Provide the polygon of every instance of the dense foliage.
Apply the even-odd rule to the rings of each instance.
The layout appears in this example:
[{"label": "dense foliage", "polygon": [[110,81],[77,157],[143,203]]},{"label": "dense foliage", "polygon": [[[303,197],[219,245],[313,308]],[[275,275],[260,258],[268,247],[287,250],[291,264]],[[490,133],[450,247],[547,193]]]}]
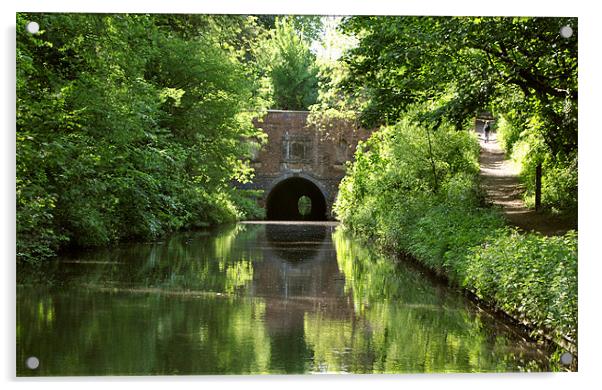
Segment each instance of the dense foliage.
[{"label": "dense foliage", "polygon": [[[421,269],[408,262],[392,262],[390,256],[381,253],[378,249],[358,243],[339,229],[333,236],[339,268],[345,276],[345,291],[353,295],[354,308],[361,318],[368,318],[370,324],[379,324],[379,329],[384,328],[385,337],[375,335],[372,341],[377,356],[374,370],[378,372],[396,372],[401,362],[405,365],[404,372],[456,371],[458,362],[462,361],[470,367],[463,370],[473,372],[480,371],[490,364],[485,370],[508,371],[517,366],[524,371],[557,370],[560,364],[552,364],[549,368],[539,367],[534,361],[524,362],[520,354],[507,353],[506,337],[498,333],[494,339],[488,332],[490,319],[488,315],[466,315],[467,311],[454,309],[464,303],[464,298],[459,294],[442,293],[437,283],[426,277]],[[332,339],[333,348],[322,347],[320,351],[329,363],[338,363],[335,352],[341,349],[341,334],[348,338],[346,331],[342,330],[331,336],[323,330],[321,340],[327,340],[329,335]],[[317,352],[317,358],[324,358]],[[423,326],[426,321],[430,326]]]},{"label": "dense foliage", "polygon": [[[230,220],[259,212],[249,196],[231,189],[231,180],[246,181],[252,172],[245,162],[251,139],[262,141],[262,135],[251,122],[264,105],[251,67],[244,66],[256,21],[251,17],[149,15],[17,14],[17,258],[33,263],[51,255],[61,246],[68,244],[84,246],[103,245],[122,239],[152,239],[176,229]],[[28,34],[24,28],[28,20],[35,20],[42,28],[38,34]]]},{"label": "dense foliage", "polygon": [[[309,106],[316,102],[318,91],[318,68],[316,64],[316,56],[310,49],[311,41],[303,34],[303,30],[298,30],[299,21],[304,19],[289,17],[277,17],[274,22],[275,26],[261,41],[256,49],[260,73],[266,74],[266,83],[272,99],[272,108],[287,110],[307,110]],[[309,21],[314,22],[318,20],[310,17]],[[312,28],[318,28],[312,24]]]},{"label": "dense foliage", "polygon": [[278,23],[280,23],[284,20],[293,27],[296,32],[304,41],[309,42],[320,39],[324,28],[323,21],[323,17],[319,15],[273,15],[264,14],[260,15],[256,15],[257,23],[268,30],[275,30]]},{"label": "dense foliage", "polygon": [[435,132],[411,119],[414,115],[400,121],[397,125],[386,127],[374,133],[369,140],[358,147],[355,159],[341,185],[335,209],[337,215],[348,229],[395,251],[409,254],[423,264],[457,284],[464,287],[536,329],[543,329],[557,339],[563,337],[576,342],[577,252],[577,236],[573,231],[562,237],[544,237],[535,233],[521,234],[504,227],[505,221],[496,210],[484,207],[478,184],[478,144],[475,137],[466,132],[456,132],[451,125],[443,125]]},{"label": "dense foliage", "polygon": [[576,215],[578,200],[578,159],[577,150],[567,154],[560,154],[553,156],[546,145],[536,134],[543,124],[539,118],[535,116],[530,117],[528,113],[512,110],[501,116],[497,124],[498,137],[501,141],[504,149],[509,157],[519,166],[520,174],[525,190],[525,200],[528,205],[534,205],[535,199],[535,182],[536,168],[540,163],[542,167],[542,204],[553,211],[570,215]]},{"label": "dense foliage", "polygon": [[503,310],[527,323],[535,324],[542,329],[552,330],[552,335],[559,338],[565,336],[576,343],[577,328],[577,234],[573,230],[564,236],[546,237],[535,234],[520,234],[515,231],[500,231],[482,246],[473,247],[464,264],[456,267],[456,273],[463,274],[463,284],[470,287],[483,299],[496,302]]},{"label": "dense foliage", "polygon": [[[449,120],[458,130],[471,125],[475,116],[483,112],[492,112],[497,118],[504,117],[512,128],[511,146],[518,141],[529,151],[520,162],[525,167],[523,176],[531,194],[534,186],[533,171],[538,164],[544,164],[543,204],[564,212],[576,208],[577,188],[577,20],[573,18],[464,17],[351,17],[342,22],[343,31],[358,38],[359,44],[344,56],[347,74],[339,87],[355,100],[353,106],[360,110],[360,118],[366,126],[394,123],[405,115],[407,108],[416,103],[437,102],[424,119],[437,125]],[[559,32],[564,25],[572,27],[572,35],[564,38]]]},{"label": "dense foliage", "polygon": [[345,35],[339,28],[342,17],[325,17],[325,30],[320,45],[321,46],[317,60],[319,70],[318,75],[318,94],[316,104],[311,106],[308,121],[322,130],[329,128],[333,120],[353,122],[355,126],[359,126],[358,119],[359,102],[363,100],[358,97],[354,90],[345,86],[344,82],[349,76],[349,65],[340,59],[344,53],[357,45],[357,39],[353,36]]}]

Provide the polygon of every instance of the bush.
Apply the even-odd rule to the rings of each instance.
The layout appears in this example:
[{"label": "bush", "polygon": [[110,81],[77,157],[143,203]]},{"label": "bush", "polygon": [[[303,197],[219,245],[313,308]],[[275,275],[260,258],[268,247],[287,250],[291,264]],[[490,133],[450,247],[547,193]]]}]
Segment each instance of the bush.
[{"label": "bush", "polygon": [[526,118],[514,112],[510,112],[500,116],[496,123],[497,129],[496,129],[498,140],[503,148],[506,152],[507,156],[511,156],[513,151],[514,146],[521,138],[521,134],[526,130]]},{"label": "bush", "polygon": [[[261,109],[261,98],[255,95],[255,78],[242,61],[233,43],[241,44],[241,36],[219,23],[246,23],[247,19],[204,16],[77,14],[19,14],[17,18],[17,160],[17,257],[18,261],[39,262],[53,256],[62,245],[99,246],[122,240],[150,240],[182,228],[225,222],[249,215],[260,215],[244,192],[235,193],[230,186],[231,180],[247,178],[252,171],[248,164],[248,139],[263,139],[261,132],[253,126],[253,118]],[[35,35],[25,32],[27,20],[37,20],[43,28]]]},{"label": "bush", "polygon": [[265,219],[265,208],[259,206],[258,200],[262,197],[263,190],[238,190],[232,192],[230,195],[233,202],[237,210],[238,219],[255,220],[260,220]]},{"label": "bush", "polygon": [[564,236],[547,237],[532,233],[522,234],[514,230],[505,229],[498,232],[481,245],[471,248],[462,284],[473,291],[480,297],[486,300],[496,302],[503,310],[524,322],[541,329],[552,330],[552,335],[558,337],[565,336],[577,343],[577,232],[571,231]]},{"label": "bush", "polygon": [[562,237],[544,237],[538,234],[521,234],[505,227],[505,220],[497,210],[483,207],[483,195],[478,185],[477,164],[479,149],[473,136],[467,133],[442,129],[431,138],[429,147],[428,129],[421,128],[408,119],[395,126],[383,128],[358,147],[353,164],[349,167],[348,174],[342,182],[334,209],[345,228],[382,246],[411,255],[421,263],[536,329],[545,330],[557,338],[564,337],[577,342],[577,234],[571,231]]},{"label": "bush", "polygon": [[520,168],[520,176],[526,190],[524,199],[528,206],[534,207],[535,187],[535,174],[537,165],[542,163],[542,206],[558,213],[576,213],[578,197],[578,167],[576,150],[567,154],[561,153],[553,155],[541,136],[543,122],[536,116],[529,117],[524,114],[511,113],[501,118],[498,125],[501,144],[505,151]]}]

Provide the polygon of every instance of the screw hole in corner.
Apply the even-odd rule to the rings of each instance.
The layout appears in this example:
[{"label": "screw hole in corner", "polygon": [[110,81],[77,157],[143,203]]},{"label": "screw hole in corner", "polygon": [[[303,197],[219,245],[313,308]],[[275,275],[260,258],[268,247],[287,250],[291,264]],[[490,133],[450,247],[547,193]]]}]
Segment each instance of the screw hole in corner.
[{"label": "screw hole in corner", "polygon": [[564,352],[560,357],[560,361],[562,365],[568,366],[572,364],[573,360],[573,356],[572,354],[568,352]]},{"label": "screw hole in corner", "polygon": [[31,34],[37,34],[39,31],[40,27],[38,23],[34,21],[31,21],[27,23],[26,28],[27,32],[28,32]]},{"label": "screw hole in corner", "polygon": [[26,365],[29,369],[34,370],[38,368],[40,364],[40,362],[38,358],[34,356],[32,356],[26,359]]},{"label": "screw hole in corner", "polygon": [[567,24],[567,26],[563,26],[560,30],[560,35],[564,38],[570,38],[573,34],[573,30],[570,25],[569,27]]}]

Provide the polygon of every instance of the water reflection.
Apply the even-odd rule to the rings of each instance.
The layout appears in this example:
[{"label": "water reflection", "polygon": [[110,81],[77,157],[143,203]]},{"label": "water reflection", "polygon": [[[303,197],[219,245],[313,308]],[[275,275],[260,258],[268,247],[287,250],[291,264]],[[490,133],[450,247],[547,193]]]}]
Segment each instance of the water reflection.
[{"label": "water reflection", "polygon": [[265,324],[272,341],[272,366],[276,372],[301,373],[310,369],[313,353],[306,340],[305,321],[306,314],[326,311],[330,318],[343,318],[348,319],[353,317],[353,308],[350,297],[344,292],[344,280],[335,260],[335,252],[330,239],[335,227],[331,226],[309,224],[273,225],[267,224],[265,228],[266,245],[263,251],[263,261],[255,265],[255,276],[253,282],[256,295],[263,297],[266,302]]},{"label": "water reflection", "polygon": [[[429,279],[407,264],[394,262],[354,242],[330,224],[301,224],[241,224],[208,231],[182,234],[160,243],[122,245],[118,247],[69,255],[37,272],[54,281],[51,287],[41,287],[27,278],[32,270],[19,270],[20,283],[17,293],[17,375],[107,375],[297,373],[316,371],[370,373],[507,371],[547,369],[547,355],[486,316],[479,314],[461,295]],[[27,369],[24,362],[30,356],[37,356],[42,364],[34,371]]]}]

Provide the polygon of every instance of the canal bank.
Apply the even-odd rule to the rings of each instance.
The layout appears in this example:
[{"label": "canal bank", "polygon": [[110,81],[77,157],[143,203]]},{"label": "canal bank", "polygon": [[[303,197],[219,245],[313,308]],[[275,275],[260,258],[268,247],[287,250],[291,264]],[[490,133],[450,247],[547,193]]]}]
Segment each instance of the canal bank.
[{"label": "canal bank", "polygon": [[[477,310],[482,311],[493,317],[507,328],[509,331],[514,333],[520,337],[535,343],[541,344],[543,348],[549,351],[552,357],[552,367],[554,371],[577,371],[578,367],[578,361],[577,346],[573,340],[555,337],[551,331],[547,329],[538,329],[503,310],[495,302],[485,300],[471,290],[466,288],[461,287],[446,275],[438,272],[411,256],[397,252],[388,248],[381,247],[381,250],[396,261],[403,262],[414,267],[434,282],[446,284],[451,288],[457,289],[476,306]],[[564,353],[566,361],[562,362],[561,358]]]},{"label": "canal bank", "polygon": [[525,233],[510,226],[502,211],[489,205],[480,178],[479,154],[481,149],[475,133],[459,131],[448,126],[433,130],[408,117],[394,125],[383,127],[359,147],[340,187],[334,210],[344,227],[362,239],[391,251],[408,255],[439,275],[445,276],[451,283],[464,289],[542,335],[546,334],[559,344],[576,346],[570,349],[576,353],[577,340],[577,231],[569,231],[561,236],[546,236],[531,232]]},{"label": "canal bank", "polygon": [[[473,221],[479,217],[470,215],[470,210],[465,210],[460,214],[443,207],[444,213],[436,209],[439,215],[426,215],[428,223],[405,227],[412,239],[410,246],[400,246],[404,241],[398,237],[355,234],[361,240],[377,246],[384,252],[413,263],[432,276],[460,290],[481,308],[519,329],[524,336],[556,345],[554,356],[555,368],[559,370],[576,370],[577,341],[558,329],[573,329],[571,335],[576,336],[577,311],[576,292],[576,262],[577,240],[576,232],[569,232],[566,236],[548,237],[532,233],[525,234],[508,228],[490,231],[483,240],[465,239],[476,228],[466,221]],[[568,350],[574,358],[568,367],[559,363],[560,355]],[[556,324],[558,328],[549,325]]]}]

